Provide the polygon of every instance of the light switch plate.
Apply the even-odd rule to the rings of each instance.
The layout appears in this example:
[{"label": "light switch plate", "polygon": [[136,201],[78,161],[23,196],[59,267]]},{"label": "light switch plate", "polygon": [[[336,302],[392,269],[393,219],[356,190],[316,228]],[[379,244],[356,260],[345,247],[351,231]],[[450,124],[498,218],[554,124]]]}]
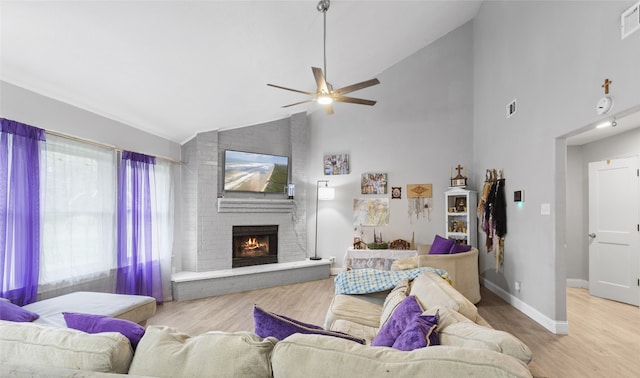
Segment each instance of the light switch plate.
[{"label": "light switch plate", "polygon": [[550,204],[546,203],[542,204],[541,205],[541,215],[550,215],[551,211],[550,206]]}]

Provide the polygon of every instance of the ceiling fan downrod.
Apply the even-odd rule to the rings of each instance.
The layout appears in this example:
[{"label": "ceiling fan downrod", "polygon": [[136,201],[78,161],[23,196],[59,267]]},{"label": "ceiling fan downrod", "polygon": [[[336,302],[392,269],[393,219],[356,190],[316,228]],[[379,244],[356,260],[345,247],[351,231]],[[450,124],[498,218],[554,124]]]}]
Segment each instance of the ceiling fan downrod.
[{"label": "ceiling fan downrod", "polygon": [[327,80],[326,57],[326,16],[328,9],[329,11],[330,4],[330,0],[320,0],[317,5],[317,10],[322,13],[323,13],[324,32],[323,37],[323,46],[324,68],[324,73],[325,81]]}]

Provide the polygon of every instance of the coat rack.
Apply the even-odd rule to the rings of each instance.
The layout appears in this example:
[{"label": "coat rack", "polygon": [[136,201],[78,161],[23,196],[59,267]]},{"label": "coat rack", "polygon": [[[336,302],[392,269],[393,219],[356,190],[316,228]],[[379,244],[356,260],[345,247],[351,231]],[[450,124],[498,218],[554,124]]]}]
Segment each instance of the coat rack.
[{"label": "coat rack", "polygon": [[478,203],[477,212],[481,230],[486,234],[486,243],[487,253],[495,252],[495,267],[497,272],[504,261],[504,241],[507,230],[506,203],[505,190],[505,180],[502,169],[486,169],[485,180],[481,196]]}]

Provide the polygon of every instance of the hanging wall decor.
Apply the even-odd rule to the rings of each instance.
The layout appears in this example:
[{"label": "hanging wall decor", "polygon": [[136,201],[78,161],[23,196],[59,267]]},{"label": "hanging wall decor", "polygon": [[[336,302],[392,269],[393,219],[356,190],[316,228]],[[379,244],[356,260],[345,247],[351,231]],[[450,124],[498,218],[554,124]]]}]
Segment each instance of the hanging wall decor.
[{"label": "hanging wall decor", "polygon": [[326,175],[345,175],[350,173],[350,162],[348,154],[328,154],[323,157],[324,173]]},{"label": "hanging wall decor", "polygon": [[427,216],[430,222],[430,215],[432,207],[432,184],[408,184],[407,187],[408,209],[408,214],[411,221],[413,221],[413,216],[415,213],[416,219]]},{"label": "hanging wall decor", "polygon": [[387,194],[387,173],[363,173],[361,180],[361,194]]},{"label": "hanging wall decor", "polygon": [[394,199],[401,199],[402,197],[402,188],[400,187],[392,187],[391,194],[391,198]]},{"label": "hanging wall decor", "polygon": [[504,241],[507,230],[505,183],[502,170],[487,169],[483,189],[477,207],[477,215],[481,229],[486,235],[486,243],[487,253],[495,252],[495,268],[497,272],[504,261]]}]

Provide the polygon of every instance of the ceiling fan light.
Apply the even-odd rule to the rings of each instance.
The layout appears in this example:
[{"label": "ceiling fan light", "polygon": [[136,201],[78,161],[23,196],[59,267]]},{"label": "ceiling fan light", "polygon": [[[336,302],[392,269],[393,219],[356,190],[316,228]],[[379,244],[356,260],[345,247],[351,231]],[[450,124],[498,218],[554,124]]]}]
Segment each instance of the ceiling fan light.
[{"label": "ceiling fan light", "polygon": [[333,99],[328,95],[322,95],[317,98],[317,102],[320,104],[325,105],[331,104],[333,101]]}]

